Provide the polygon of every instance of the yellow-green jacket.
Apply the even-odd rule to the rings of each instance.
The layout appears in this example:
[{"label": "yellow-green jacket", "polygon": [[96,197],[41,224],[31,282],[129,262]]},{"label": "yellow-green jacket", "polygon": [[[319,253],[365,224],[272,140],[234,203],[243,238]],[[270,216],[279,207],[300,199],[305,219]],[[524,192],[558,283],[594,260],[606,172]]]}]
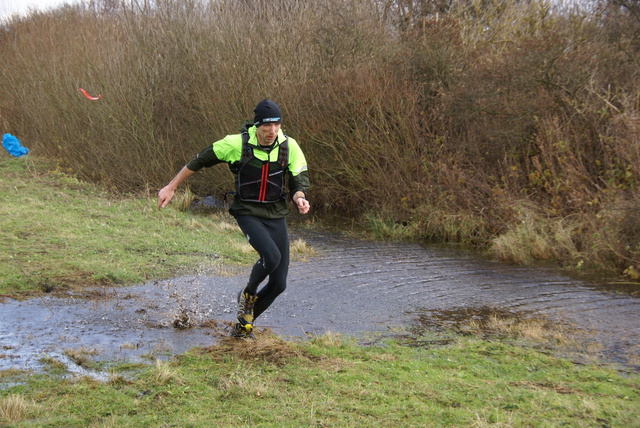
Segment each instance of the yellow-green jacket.
[{"label": "yellow-green jacket", "polygon": [[[306,196],[309,186],[309,182],[306,159],[298,143],[292,137],[286,137],[281,129],[273,145],[265,148],[258,144],[256,134],[256,128],[252,126],[248,130],[249,139],[248,144],[253,150],[253,156],[263,161],[277,161],[281,144],[286,140],[288,141],[287,176],[288,198],[283,198],[275,202],[267,203],[241,201],[237,193],[229,210],[232,215],[250,215],[262,218],[282,218],[289,213],[288,203],[295,192],[302,191]],[[202,151],[186,165],[190,170],[195,171],[221,163],[227,163],[236,176],[236,190],[238,185],[237,180],[237,173],[242,155],[242,134],[227,135]]]}]

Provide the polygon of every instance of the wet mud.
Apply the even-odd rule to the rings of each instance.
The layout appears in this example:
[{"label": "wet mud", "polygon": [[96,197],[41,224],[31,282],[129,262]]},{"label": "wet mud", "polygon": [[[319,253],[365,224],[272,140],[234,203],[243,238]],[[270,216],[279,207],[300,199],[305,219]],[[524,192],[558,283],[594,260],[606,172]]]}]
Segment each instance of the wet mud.
[{"label": "wet mud", "polygon": [[[304,238],[319,254],[303,262],[293,262],[290,269],[288,288],[258,320],[258,327],[272,329],[277,335],[302,337],[329,332],[361,336],[369,332],[385,334],[402,329],[444,327],[497,312],[515,317],[543,317],[553,324],[575,326],[599,346],[592,348],[600,357],[636,371],[640,368],[640,301],[634,289],[574,279],[559,270],[521,267],[488,260],[462,251],[407,243],[386,243],[351,240],[328,232],[293,229],[292,239]],[[85,354],[93,361],[145,361],[172,357],[195,347],[207,347],[229,333],[229,323],[234,317],[236,295],[245,282],[246,275],[230,277],[192,275],[123,288],[103,288],[61,298],[48,295],[22,302],[7,300],[0,305],[0,369],[40,370],[51,360],[62,362],[70,372],[99,378],[107,374],[87,371],[74,355]]]}]

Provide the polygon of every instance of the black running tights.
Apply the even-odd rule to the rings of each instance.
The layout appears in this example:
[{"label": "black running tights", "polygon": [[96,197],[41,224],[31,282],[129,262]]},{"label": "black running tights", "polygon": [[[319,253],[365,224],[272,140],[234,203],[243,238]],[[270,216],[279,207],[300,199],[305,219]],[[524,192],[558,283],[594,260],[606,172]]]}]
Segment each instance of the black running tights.
[{"label": "black running tights", "polygon": [[[237,222],[249,243],[258,253],[260,258],[253,266],[248,283],[244,291],[258,296],[254,309],[254,317],[256,318],[268,308],[278,296],[285,290],[289,264],[289,241],[287,227],[285,218],[273,219],[264,219],[251,216],[236,216]],[[258,286],[268,277],[267,283],[258,291]]]}]

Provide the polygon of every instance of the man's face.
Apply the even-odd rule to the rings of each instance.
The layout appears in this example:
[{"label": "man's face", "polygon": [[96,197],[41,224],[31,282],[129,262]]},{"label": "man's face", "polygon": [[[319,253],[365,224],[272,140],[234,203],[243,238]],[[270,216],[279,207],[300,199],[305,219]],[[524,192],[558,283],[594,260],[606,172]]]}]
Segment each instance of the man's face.
[{"label": "man's face", "polygon": [[260,126],[256,129],[256,134],[259,144],[263,146],[268,146],[274,143],[280,129],[281,125],[280,123],[267,123]]}]

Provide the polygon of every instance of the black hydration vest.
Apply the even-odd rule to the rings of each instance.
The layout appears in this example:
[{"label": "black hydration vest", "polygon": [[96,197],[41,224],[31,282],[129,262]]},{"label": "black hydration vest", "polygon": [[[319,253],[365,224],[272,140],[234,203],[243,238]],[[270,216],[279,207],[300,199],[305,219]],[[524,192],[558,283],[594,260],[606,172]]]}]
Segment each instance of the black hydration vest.
[{"label": "black hydration vest", "polygon": [[248,143],[249,137],[248,133],[242,132],[242,153],[237,170],[236,185],[236,192],[241,201],[268,203],[276,202],[282,199],[286,199],[285,188],[285,178],[288,165],[288,138],[278,146],[278,157],[276,161],[263,161],[254,156],[253,149]]}]

